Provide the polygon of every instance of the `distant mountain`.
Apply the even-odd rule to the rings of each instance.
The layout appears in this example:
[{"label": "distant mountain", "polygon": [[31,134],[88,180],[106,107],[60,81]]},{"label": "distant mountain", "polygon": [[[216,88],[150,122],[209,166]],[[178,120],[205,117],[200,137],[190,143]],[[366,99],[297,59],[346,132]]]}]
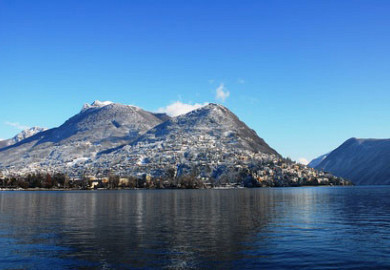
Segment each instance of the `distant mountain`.
[{"label": "distant mountain", "polygon": [[320,163],[316,165],[316,159],[310,163],[314,168],[331,172],[332,174],[350,179],[354,183],[358,185],[386,185],[390,184],[390,139],[363,139],[351,138],[326,156]]},{"label": "distant mountain", "polygon": [[329,154],[329,153],[322,155],[312,160],[308,165],[310,167],[314,168],[318,166]]},{"label": "distant mountain", "polygon": [[0,148],[3,148],[17,143],[38,133],[46,130],[46,128],[36,127],[32,127],[22,131],[10,139],[0,141]]},{"label": "distant mountain", "polygon": [[83,106],[81,112],[72,117],[59,127],[51,129],[41,132],[0,150],[0,166],[16,166],[14,167],[36,166],[56,168],[56,164],[62,165],[68,163],[72,164],[80,160],[87,160],[93,158],[98,152],[115,147],[122,144],[129,143],[153,127],[161,123],[163,120],[151,113],[134,106],[95,101],[91,105],[87,104]]}]

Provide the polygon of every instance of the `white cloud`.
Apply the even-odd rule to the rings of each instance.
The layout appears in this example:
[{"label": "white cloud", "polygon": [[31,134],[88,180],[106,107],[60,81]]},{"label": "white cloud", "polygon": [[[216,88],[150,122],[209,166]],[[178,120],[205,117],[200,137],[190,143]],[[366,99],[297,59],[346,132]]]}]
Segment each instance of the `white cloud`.
[{"label": "white cloud", "polygon": [[21,130],[29,129],[31,127],[23,125],[17,122],[12,122],[6,121],[5,124],[7,125],[15,128]]},{"label": "white cloud", "polygon": [[299,158],[298,161],[298,163],[305,165],[306,165],[310,162],[305,158]]},{"label": "white cloud", "polygon": [[166,113],[171,116],[176,116],[180,115],[185,114],[191,111],[199,108],[204,106],[208,104],[207,102],[202,104],[199,103],[191,104],[182,103],[181,101],[177,101],[165,107],[160,108],[159,107],[158,112],[162,113]]},{"label": "white cloud", "polygon": [[215,98],[220,101],[225,102],[226,99],[230,96],[230,92],[226,90],[225,85],[221,83],[217,89],[216,90],[216,96]]}]

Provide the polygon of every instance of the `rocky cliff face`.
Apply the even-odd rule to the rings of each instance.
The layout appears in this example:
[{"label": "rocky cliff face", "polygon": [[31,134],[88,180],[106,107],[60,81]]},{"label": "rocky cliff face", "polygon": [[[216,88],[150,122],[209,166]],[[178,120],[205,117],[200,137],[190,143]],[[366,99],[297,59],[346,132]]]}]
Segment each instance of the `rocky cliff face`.
[{"label": "rocky cliff face", "polygon": [[390,139],[363,139],[351,138],[329,154],[317,165],[312,161],[311,164],[314,168],[324,170],[330,172],[335,175],[347,178],[357,185],[377,185],[390,184]]}]

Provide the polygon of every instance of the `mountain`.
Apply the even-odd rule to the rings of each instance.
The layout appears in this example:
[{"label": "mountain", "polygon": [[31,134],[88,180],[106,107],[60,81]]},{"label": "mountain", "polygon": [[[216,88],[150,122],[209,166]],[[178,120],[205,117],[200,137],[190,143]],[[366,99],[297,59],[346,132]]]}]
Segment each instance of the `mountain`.
[{"label": "mountain", "polygon": [[[209,150],[215,149],[222,150],[227,147],[227,148],[255,153],[260,153],[278,156],[280,155],[273,149],[251,129],[229,110],[221,105],[214,104],[210,104],[185,114],[167,120],[151,129],[128,145],[123,145],[119,147],[102,152],[101,155],[110,153],[114,155],[121,153],[125,147],[126,156],[131,152],[138,152],[142,149],[147,152],[154,151],[154,149],[187,149],[197,151],[202,148]],[[146,156],[151,153],[145,153]]]},{"label": "mountain", "polygon": [[324,154],[312,160],[308,165],[310,167],[314,168],[320,164],[329,154],[330,153],[325,153],[327,154]]},{"label": "mountain", "polygon": [[147,187],[194,187],[228,185],[261,186],[339,185],[350,184],[345,180],[326,173],[317,171],[304,165],[294,163],[282,157],[251,129],[227,108],[217,104],[209,104],[185,114],[172,118],[165,114],[148,112],[134,106],[96,101],[91,104],[84,105],[81,111],[58,127],[43,131],[19,141],[0,150],[0,175],[8,177],[7,183],[13,184],[12,176],[19,175],[25,178],[20,182],[22,187],[52,186],[53,182],[49,178],[43,179],[42,173],[50,173],[58,179],[58,173],[62,173],[73,179],[106,179],[113,188],[113,179],[127,179],[127,186]]},{"label": "mountain", "polygon": [[[137,173],[145,170],[146,163],[150,167],[147,172],[150,173],[150,168],[161,168],[162,164],[167,168],[180,164],[187,164],[189,166],[205,162],[210,164],[237,164],[237,159],[244,159],[249,161],[253,158],[272,159],[272,157],[280,157],[280,155],[226,107],[212,103],[186,114],[172,118],[163,113],[151,113],[134,106],[99,101],[84,105],[82,110],[59,127],[44,131],[0,150],[0,168],[13,168],[14,170],[21,170],[25,172],[41,169],[50,171],[66,171],[74,174],[89,172],[92,174],[102,171],[112,170],[119,166],[140,170]],[[142,170],[137,165],[145,165]]]},{"label": "mountain", "polygon": [[278,155],[278,153],[273,149],[251,129],[229,110],[225,107],[221,105],[210,103],[210,104],[190,112],[184,115],[179,116],[166,121],[150,130],[131,144],[134,146],[138,146],[150,144],[168,144],[174,146],[179,146],[195,144],[200,141],[206,142],[202,144],[210,148],[216,148],[218,144],[222,146],[226,146],[236,149],[246,150],[251,152]]},{"label": "mountain", "polygon": [[0,148],[3,148],[17,143],[38,133],[46,130],[46,128],[36,127],[32,127],[22,131],[10,139],[0,141]]},{"label": "mountain", "polygon": [[317,166],[314,159],[311,164],[314,168],[330,172],[335,175],[347,178],[358,185],[384,185],[390,184],[390,139],[363,139],[351,138],[329,154]]},{"label": "mountain", "polygon": [[58,127],[41,132],[7,147],[0,149],[0,166],[5,167],[9,166],[20,167],[40,167],[45,168],[49,167],[54,169],[65,164],[72,164],[81,160],[88,160],[94,157],[96,153],[108,149],[130,142],[153,127],[161,123],[161,119],[153,114],[134,106],[125,105],[106,102],[95,101],[91,105],[87,104],[83,106],[81,112],[77,114]]},{"label": "mountain", "polygon": [[166,175],[168,169],[177,170],[179,174],[189,174],[196,170],[196,174],[206,177],[216,177],[214,172],[219,170],[226,174],[242,162],[247,164],[254,160],[270,160],[281,156],[235,115],[225,107],[217,104],[209,104],[188,113],[172,118],[154,127],[129,144],[105,151],[98,154],[92,168],[91,174],[96,174],[96,167],[100,170],[111,168],[117,168],[122,174],[131,175],[146,173],[156,177]]}]

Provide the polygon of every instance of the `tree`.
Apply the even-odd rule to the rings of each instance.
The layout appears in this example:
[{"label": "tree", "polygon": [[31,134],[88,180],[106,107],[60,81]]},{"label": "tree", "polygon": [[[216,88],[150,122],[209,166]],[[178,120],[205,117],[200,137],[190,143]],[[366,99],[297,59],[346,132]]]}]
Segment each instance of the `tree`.
[{"label": "tree", "polygon": [[47,172],[45,179],[44,184],[43,182],[43,187],[46,188],[51,188],[53,187],[53,183],[51,175],[48,173]]},{"label": "tree", "polygon": [[129,176],[128,179],[128,187],[131,188],[135,188],[137,185],[137,178],[133,176]]},{"label": "tree", "polygon": [[17,186],[21,188],[26,189],[29,187],[29,183],[24,179],[20,178],[19,180],[18,178],[17,185]]},{"label": "tree", "polygon": [[117,175],[110,175],[109,178],[108,183],[109,181],[109,188],[118,188],[119,184],[120,177]]},{"label": "tree", "polygon": [[64,186],[66,179],[66,175],[62,173],[55,173],[53,176],[53,183],[58,183],[60,186],[64,187]]},{"label": "tree", "polygon": [[87,189],[90,184],[90,180],[91,182],[90,178],[85,175],[82,176],[81,184],[81,188],[83,189]]}]

